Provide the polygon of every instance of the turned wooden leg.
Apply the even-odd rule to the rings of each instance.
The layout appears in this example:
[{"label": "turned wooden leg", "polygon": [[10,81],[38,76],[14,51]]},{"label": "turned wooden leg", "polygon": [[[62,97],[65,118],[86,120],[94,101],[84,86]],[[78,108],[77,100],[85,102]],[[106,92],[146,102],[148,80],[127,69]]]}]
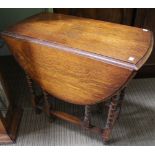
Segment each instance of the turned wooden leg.
[{"label": "turned wooden leg", "polygon": [[118,106],[117,104],[117,109],[119,113],[118,116],[118,120],[121,113],[123,101],[124,100],[126,87],[122,89],[119,95]]},{"label": "turned wooden leg", "polygon": [[33,81],[26,73],[27,82],[31,93],[33,106],[35,110],[36,114],[40,114],[43,110],[46,113],[49,118],[50,122],[54,121],[55,119],[55,118],[53,115],[52,117],[50,112],[52,107],[51,106],[51,105],[48,100],[48,94],[45,92],[47,91],[45,91],[35,83]]},{"label": "turned wooden leg", "polygon": [[87,105],[85,107],[84,119],[83,122],[83,127],[86,128],[90,128],[91,127],[90,123],[91,125],[91,106]]},{"label": "turned wooden leg", "polygon": [[48,117],[50,122],[53,122],[55,120],[55,116],[54,116],[51,114],[52,106],[49,102],[48,98],[48,94],[43,90],[41,91],[43,91],[44,101],[44,110],[46,113]]},{"label": "turned wooden leg", "polygon": [[26,77],[29,88],[31,95],[33,108],[35,109],[36,114],[40,114],[42,111],[43,103],[44,101],[43,102],[44,97],[43,94],[38,94],[40,95],[36,94],[36,92],[34,87],[34,83],[33,80],[28,76],[30,75],[26,74]]},{"label": "turned wooden leg", "polygon": [[109,108],[108,115],[105,127],[103,130],[102,136],[103,140],[105,143],[109,141],[113,126],[118,116],[117,105],[118,104],[117,99],[117,95],[116,95],[112,97],[111,102]]},{"label": "turned wooden leg", "polygon": [[26,74],[27,83],[31,94],[32,104],[33,108],[36,108],[35,97],[34,89],[33,88],[32,83],[32,79],[28,76],[30,75]]}]

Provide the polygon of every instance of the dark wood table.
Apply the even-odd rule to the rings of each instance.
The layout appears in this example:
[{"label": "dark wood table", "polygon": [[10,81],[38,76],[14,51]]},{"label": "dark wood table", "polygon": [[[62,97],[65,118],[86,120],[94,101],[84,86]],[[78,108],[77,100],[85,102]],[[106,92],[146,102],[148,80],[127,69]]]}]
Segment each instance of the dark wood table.
[{"label": "dark wood table", "polygon": [[[144,29],[128,26],[106,22],[84,18],[77,17],[59,14],[43,13],[31,17],[9,28],[0,34],[8,45],[14,56],[26,73],[29,86],[33,95],[32,99],[34,107],[39,110],[43,110],[50,116],[55,116],[78,125],[95,132],[99,133],[102,136],[104,143],[109,141],[112,129],[119,115],[124,96],[124,92],[126,87],[129,82],[146,61],[150,55],[153,47],[153,36],[151,31]],[[48,94],[52,95],[71,104],[83,105],[85,108],[85,115],[83,120],[62,111],[55,111],[51,104],[48,103]],[[110,100],[108,114],[106,124],[104,129],[99,128],[91,124],[91,106],[98,103],[108,100]],[[42,95],[37,97],[34,87],[34,80],[42,89]],[[41,104],[41,98],[45,99]]]}]

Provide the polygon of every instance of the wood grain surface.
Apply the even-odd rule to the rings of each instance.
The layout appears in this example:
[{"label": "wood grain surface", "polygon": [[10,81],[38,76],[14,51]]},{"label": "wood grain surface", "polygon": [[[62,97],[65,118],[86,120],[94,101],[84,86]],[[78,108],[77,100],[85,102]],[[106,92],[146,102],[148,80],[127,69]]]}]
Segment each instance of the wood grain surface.
[{"label": "wood grain surface", "polygon": [[135,71],[141,67],[147,59],[151,52],[153,44],[153,37],[151,31],[111,23],[65,15],[57,14],[44,13],[32,17],[10,28],[1,34],[3,38],[9,46],[13,54],[17,60],[25,70],[31,77],[33,79],[39,83],[41,87],[49,93],[65,101],[76,104],[94,104],[110,97],[125,86],[127,82],[131,79]]},{"label": "wood grain surface", "polygon": [[108,97],[119,89],[127,82],[129,77],[132,75],[132,71],[127,69],[108,64],[85,57],[84,57],[70,53],[62,52],[57,49],[51,48],[37,44],[19,40],[8,37],[5,38],[14,55],[17,60],[25,70],[31,77],[33,79],[37,81],[46,91],[55,96],[59,98],[72,103],[81,104],[90,104],[98,102]]},{"label": "wood grain surface", "polygon": [[[108,57],[126,62],[133,64],[137,64],[145,55],[152,43],[153,38],[152,34],[148,29],[147,31],[139,28],[133,27],[96,20],[65,15],[59,14],[45,13],[41,13],[41,14],[31,17],[26,20],[15,25],[8,29],[9,32],[19,35],[27,36],[43,40],[50,42],[58,43],[64,45],[68,47],[82,50]],[[130,61],[130,57],[133,57],[134,59]]]}]

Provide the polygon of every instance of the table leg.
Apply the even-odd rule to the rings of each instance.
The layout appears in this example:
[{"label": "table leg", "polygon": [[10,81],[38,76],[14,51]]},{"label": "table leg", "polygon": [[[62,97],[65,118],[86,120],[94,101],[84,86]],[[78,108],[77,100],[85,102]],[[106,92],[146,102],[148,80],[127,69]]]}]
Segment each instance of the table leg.
[{"label": "table leg", "polygon": [[31,78],[30,78],[28,74],[26,74],[26,77],[28,85],[31,95],[32,103],[33,107],[35,110],[36,114],[40,114],[42,111],[43,105],[43,101],[44,97],[42,93],[40,94],[36,94],[36,90],[34,86],[35,84]]},{"label": "table leg", "polygon": [[119,112],[117,108],[118,104],[118,99],[117,101],[118,96],[116,95],[112,97],[108,112],[108,115],[105,127],[103,130],[102,136],[103,140],[105,143],[109,141],[112,130],[113,127],[116,120],[118,116]]},{"label": "table leg", "polygon": [[[102,131],[102,136],[103,140],[105,143],[109,141],[113,126],[117,119],[120,114],[121,109],[123,101],[125,94],[125,88],[121,90],[119,94],[115,95],[112,97],[110,102],[108,106],[108,108],[109,106],[107,119],[105,127]],[[60,113],[57,115],[58,113],[52,113],[52,109],[53,109],[51,105],[48,100],[48,94],[42,89],[41,88],[42,92],[40,96],[38,96],[36,95],[35,90],[33,86],[33,82],[27,74],[27,79],[32,96],[33,100],[33,105],[35,108],[40,110],[46,112],[46,113],[50,119],[50,121],[56,120],[55,119],[55,115],[58,116],[64,115],[67,119],[68,121],[68,117],[70,118],[72,117],[65,114],[65,115]],[[85,109],[84,118],[81,125],[85,128],[88,129],[92,129],[90,130],[97,132],[95,131],[100,132],[98,128],[97,128],[92,125],[91,124],[91,106],[89,105],[85,105]],[[39,105],[40,103],[41,107],[37,105]],[[80,124],[80,121],[77,123]],[[42,100],[44,101],[41,101]]]},{"label": "table leg", "polygon": [[53,122],[55,120],[55,116],[51,114],[51,112],[53,108],[52,107],[52,103],[49,103],[48,96],[47,92],[43,90],[41,91],[43,91],[44,101],[44,110],[46,113],[48,117],[50,122]]},{"label": "table leg", "polygon": [[92,127],[91,126],[90,123],[91,125],[91,106],[87,105],[85,107],[85,111],[83,123],[83,127],[88,128]]},{"label": "table leg", "polygon": [[[51,112],[52,107],[48,100],[48,96],[47,92],[40,87],[36,85],[34,81],[29,77],[30,76],[26,74],[27,82],[31,93],[32,99],[32,103],[35,110],[36,114],[40,114],[43,110],[46,113],[49,118],[50,122],[53,122],[55,119],[55,117],[51,115],[50,110]],[[39,94],[36,89],[38,88],[40,90]]]},{"label": "table leg", "polygon": [[118,104],[117,107],[118,112],[119,110],[118,118],[118,120],[121,113],[123,101],[124,100],[126,87],[124,88],[120,91]]}]

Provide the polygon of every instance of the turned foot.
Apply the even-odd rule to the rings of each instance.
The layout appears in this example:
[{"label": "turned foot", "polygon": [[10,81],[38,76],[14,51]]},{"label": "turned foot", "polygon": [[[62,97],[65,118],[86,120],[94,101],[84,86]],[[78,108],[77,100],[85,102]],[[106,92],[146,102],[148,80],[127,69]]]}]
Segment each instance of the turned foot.
[{"label": "turned foot", "polygon": [[105,128],[104,130],[103,128],[102,136],[102,140],[105,146],[106,145],[108,144],[110,140],[110,136],[112,131],[110,128]]}]

